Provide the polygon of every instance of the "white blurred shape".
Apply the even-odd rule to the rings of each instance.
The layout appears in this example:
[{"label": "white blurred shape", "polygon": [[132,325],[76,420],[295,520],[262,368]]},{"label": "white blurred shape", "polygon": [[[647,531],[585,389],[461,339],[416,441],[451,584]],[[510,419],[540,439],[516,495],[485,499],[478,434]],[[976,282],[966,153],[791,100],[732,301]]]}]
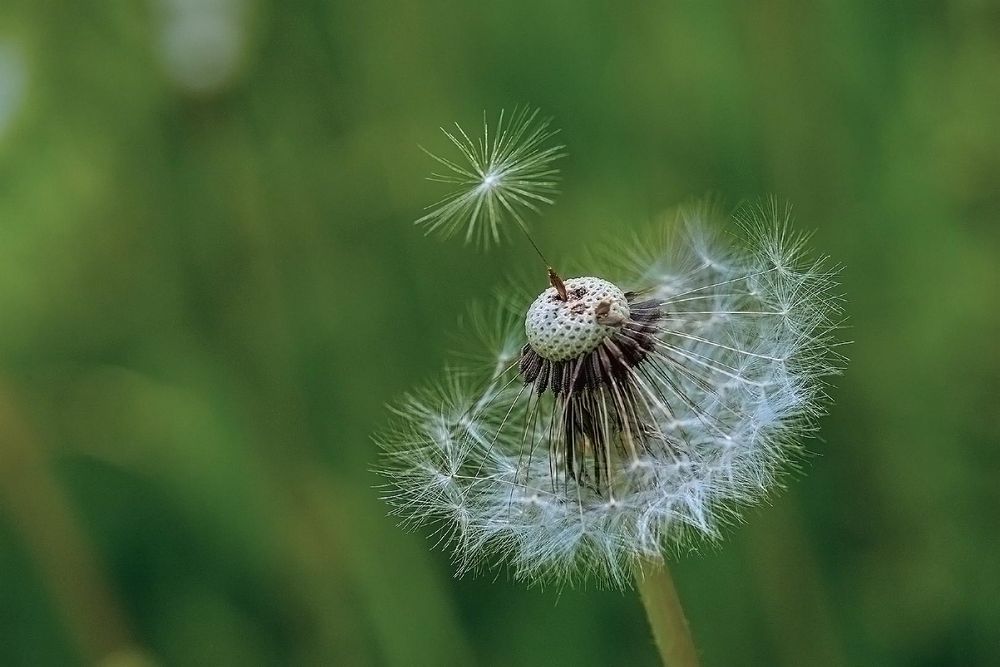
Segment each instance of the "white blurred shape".
[{"label": "white blurred shape", "polygon": [[160,29],[160,56],[166,73],[178,86],[191,92],[204,93],[219,89],[230,83],[237,73],[242,62],[246,43],[246,0],[159,0],[162,18]]},{"label": "white blurred shape", "polygon": [[9,127],[24,101],[28,78],[26,62],[22,50],[16,44],[6,41],[0,41],[0,138]]}]

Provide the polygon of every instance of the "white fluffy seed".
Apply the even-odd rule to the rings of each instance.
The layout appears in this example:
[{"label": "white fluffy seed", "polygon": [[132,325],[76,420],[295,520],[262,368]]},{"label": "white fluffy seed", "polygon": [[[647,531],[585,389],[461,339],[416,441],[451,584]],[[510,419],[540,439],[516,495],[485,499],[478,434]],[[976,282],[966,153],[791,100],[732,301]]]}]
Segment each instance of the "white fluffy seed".
[{"label": "white fluffy seed", "polygon": [[542,292],[528,309],[525,322],[525,331],[529,345],[540,356],[551,361],[563,361],[576,358],[595,349],[605,337],[614,332],[620,324],[629,318],[630,311],[627,299],[622,291],[612,283],[596,277],[577,277],[564,281],[568,296],[566,301],[561,300],[555,288],[551,287]]}]

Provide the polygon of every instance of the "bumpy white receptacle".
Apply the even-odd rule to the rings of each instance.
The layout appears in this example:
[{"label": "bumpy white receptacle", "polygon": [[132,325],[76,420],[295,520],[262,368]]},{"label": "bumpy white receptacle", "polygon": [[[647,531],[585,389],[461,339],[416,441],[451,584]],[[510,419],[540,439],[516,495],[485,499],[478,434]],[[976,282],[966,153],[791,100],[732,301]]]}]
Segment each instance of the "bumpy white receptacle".
[{"label": "bumpy white receptacle", "polygon": [[[540,356],[551,361],[564,361],[576,358],[595,349],[605,337],[617,330],[619,325],[629,318],[630,309],[624,293],[614,284],[596,277],[578,277],[564,281],[569,298],[565,301],[561,300],[555,288],[551,287],[542,292],[528,309],[525,322],[525,329],[529,345]],[[601,307],[602,302],[608,305]]]}]

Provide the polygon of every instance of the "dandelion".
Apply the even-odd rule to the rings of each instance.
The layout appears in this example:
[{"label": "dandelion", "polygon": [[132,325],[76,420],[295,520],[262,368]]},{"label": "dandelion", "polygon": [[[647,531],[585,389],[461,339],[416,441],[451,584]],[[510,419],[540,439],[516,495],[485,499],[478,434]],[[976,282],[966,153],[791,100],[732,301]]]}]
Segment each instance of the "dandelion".
[{"label": "dandelion", "polygon": [[[840,312],[834,272],[824,258],[809,259],[805,237],[791,230],[788,210],[772,202],[739,210],[730,220],[738,235],[721,236],[720,213],[708,204],[682,210],[673,228],[680,230],[660,244],[638,241],[565,281],[549,267],[549,286],[529,303],[501,303],[500,317],[479,328],[489,333],[488,370],[450,369],[442,383],[412,393],[394,408],[396,423],[381,438],[390,504],[406,526],[434,525],[436,540],[451,547],[459,573],[499,564],[507,565],[515,578],[533,582],[593,580],[623,589],[635,578],[652,618],[673,616],[673,636],[687,634],[680,615],[663,609],[679,607],[664,566],[664,554],[720,538],[723,527],[738,520],[742,509],[764,499],[802,455],[802,438],[811,434],[825,402],[824,378],[837,372],[841,360],[830,340]],[[691,641],[684,663],[695,660]]]},{"label": "dandelion", "polygon": [[558,170],[552,166],[554,162],[565,155],[562,145],[544,146],[558,131],[550,128],[551,119],[539,117],[539,111],[519,106],[507,118],[501,110],[492,134],[485,116],[482,135],[474,141],[457,122],[454,131],[441,130],[462,156],[455,161],[424,151],[444,168],[445,172],[432,174],[430,180],[456,185],[456,190],[428,208],[429,212],[417,220],[416,224],[425,226],[428,233],[438,232],[446,236],[451,236],[464,228],[466,242],[478,241],[483,246],[500,241],[507,223],[512,222],[527,233],[524,215],[526,211],[538,212],[540,204],[552,204],[557,191]]}]

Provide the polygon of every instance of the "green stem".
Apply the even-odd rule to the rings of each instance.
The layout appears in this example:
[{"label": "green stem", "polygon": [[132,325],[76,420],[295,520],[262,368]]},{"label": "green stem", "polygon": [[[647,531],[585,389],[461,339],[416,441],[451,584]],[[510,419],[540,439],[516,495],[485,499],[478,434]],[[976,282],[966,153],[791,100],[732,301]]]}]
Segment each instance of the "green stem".
[{"label": "green stem", "polygon": [[635,573],[635,581],[646,612],[655,641],[665,667],[698,667],[699,662],[693,639],[672,579],[666,563],[646,561]]}]

